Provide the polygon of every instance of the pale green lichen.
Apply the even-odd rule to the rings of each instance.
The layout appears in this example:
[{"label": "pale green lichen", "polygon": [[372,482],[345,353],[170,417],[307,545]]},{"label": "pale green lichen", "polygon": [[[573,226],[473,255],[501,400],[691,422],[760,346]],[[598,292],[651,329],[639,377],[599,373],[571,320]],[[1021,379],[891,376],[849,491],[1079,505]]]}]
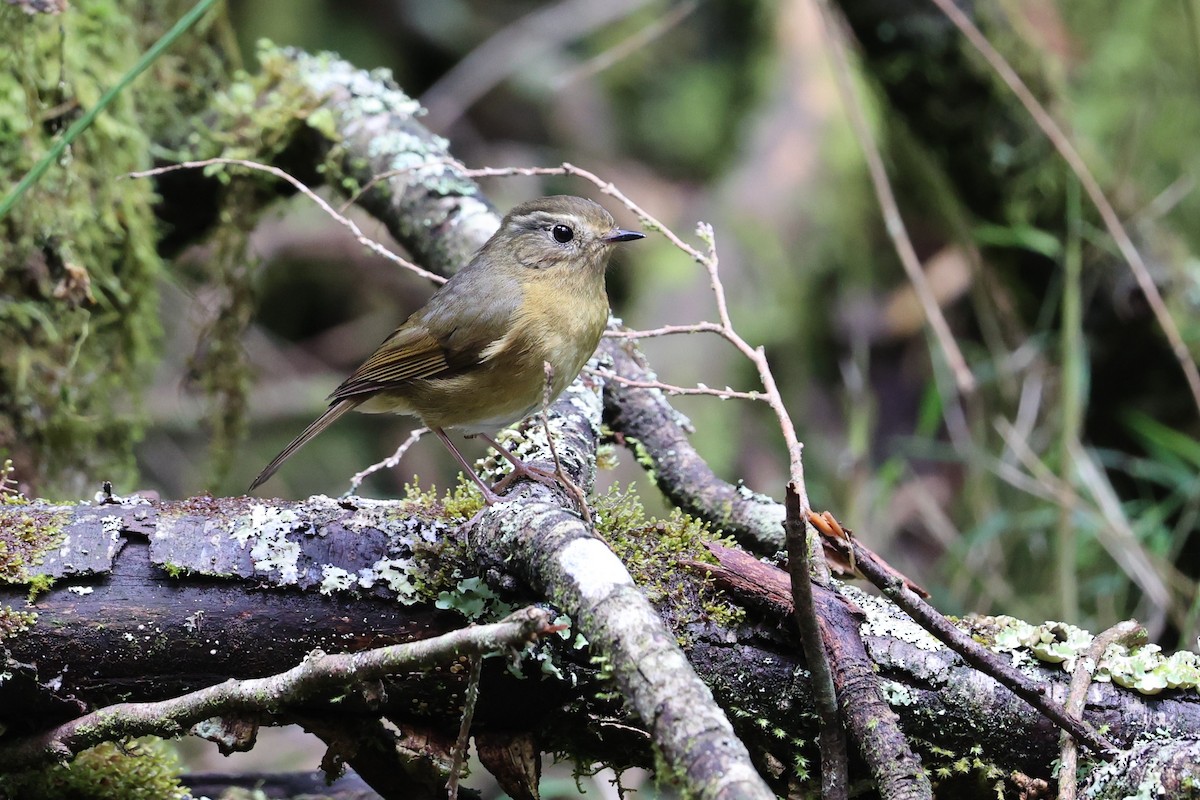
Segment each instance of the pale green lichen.
[{"label": "pale green lichen", "polygon": [[501,600],[498,594],[480,577],[466,577],[459,580],[453,590],[441,591],[435,604],[437,608],[455,610],[471,621],[476,621],[484,618],[497,619],[507,616],[515,610],[514,606]]},{"label": "pale green lichen", "polygon": [[412,559],[391,558],[378,560],[368,569],[359,570],[358,583],[362,588],[370,589],[378,583],[384,583],[394,595],[396,600],[405,605],[412,605],[420,601],[418,581],[421,571],[420,566]]},{"label": "pale green lichen", "polygon": [[892,706],[909,706],[914,705],[917,701],[914,696],[911,688],[898,682],[889,680],[880,680],[880,688],[887,702]]},{"label": "pale green lichen", "polygon": [[[1147,695],[1157,694],[1166,689],[1200,690],[1200,656],[1193,652],[1180,651],[1166,657],[1158,645],[1146,643],[1130,647],[1119,644],[1110,644],[1098,664],[1087,664],[1094,680],[1114,683]],[[1060,663],[1065,672],[1072,672],[1078,659],[1084,655],[1095,637],[1090,633],[1060,621],[1034,625],[1005,615],[981,619],[976,624],[986,629],[996,652],[1013,653],[1018,660],[1027,653],[1043,663]]]},{"label": "pale green lichen", "polygon": [[357,581],[356,577],[343,568],[327,564],[322,566],[322,580],[319,587],[320,593],[328,595],[341,591],[346,591],[356,585]]}]

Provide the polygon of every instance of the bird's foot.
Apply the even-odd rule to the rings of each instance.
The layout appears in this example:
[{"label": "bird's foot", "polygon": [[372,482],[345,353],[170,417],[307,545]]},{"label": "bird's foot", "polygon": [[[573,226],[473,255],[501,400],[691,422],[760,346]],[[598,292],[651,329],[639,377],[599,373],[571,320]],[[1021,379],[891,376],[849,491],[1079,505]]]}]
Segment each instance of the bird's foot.
[{"label": "bird's foot", "polygon": [[552,488],[564,485],[559,473],[552,470],[547,470],[526,464],[516,459],[513,463],[513,471],[503,477],[493,485],[492,490],[494,494],[504,494],[513,482],[522,479],[530,479]]}]

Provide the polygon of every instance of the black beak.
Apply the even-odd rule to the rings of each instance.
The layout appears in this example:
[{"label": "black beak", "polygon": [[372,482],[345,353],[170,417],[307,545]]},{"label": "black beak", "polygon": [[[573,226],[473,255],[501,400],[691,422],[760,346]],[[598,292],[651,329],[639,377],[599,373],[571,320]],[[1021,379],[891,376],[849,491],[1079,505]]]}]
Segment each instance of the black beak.
[{"label": "black beak", "polygon": [[617,228],[601,239],[607,243],[612,243],[632,241],[645,238],[645,234],[639,232],[626,230]]}]

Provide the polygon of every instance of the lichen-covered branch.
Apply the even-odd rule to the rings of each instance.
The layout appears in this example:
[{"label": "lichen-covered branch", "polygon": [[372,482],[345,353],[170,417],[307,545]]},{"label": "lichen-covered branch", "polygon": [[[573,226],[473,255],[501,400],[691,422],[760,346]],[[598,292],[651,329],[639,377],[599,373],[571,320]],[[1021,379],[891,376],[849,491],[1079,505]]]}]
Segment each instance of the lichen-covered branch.
[{"label": "lichen-covered branch", "polygon": [[[701,798],[771,798],[773,794],[755,771],[748,751],[679,646],[675,636],[636,585],[625,566],[580,517],[555,501],[550,488],[529,482],[510,501],[485,511],[471,537],[483,557],[498,559],[572,616],[575,625],[604,658],[615,685],[650,731],[654,741],[685,787]],[[558,404],[558,451],[572,480],[585,488],[593,483],[602,407],[599,384],[581,379],[570,388]],[[550,447],[542,441],[539,456],[545,460]],[[526,426],[527,431],[540,429],[536,422]]]},{"label": "lichen-covered branch", "polygon": [[437,637],[371,650],[333,655],[316,652],[293,668],[269,677],[239,681],[231,680],[163,701],[147,703],[124,703],[105,707],[43,732],[13,741],[0,742],[0,762],[8,770],[19,770],[68,758],[97,743],[153,734],[169,738],[182,734],[197,723],[230,714],[265,714],[291,704],[298,704],[349,689],[354,685],[402,672],[428,670],[466,655],[475,657],[519,647],[550,628],[550,615],[545,609],[528,608],[499,623],[466,628]]},{"label": "lichen-covered branch", "polygon": [[[301,503],[201,499],[136,506],[0,506],[0,531],[21,528],[49,543],[41,566],[29,565],[23,584],[0,591],[0,602],[37,616],[26,631],[5,636],[7,680],[0,682],[0,719],[10,736],[22,736],[120,700],[155,701],[227,678],[268,675],[317,648],[332,652],[379,646],[446,631],[463,624],[461,613],[432,607],[440,596],[448,607],[497,613],[504,603],[537,600],[498,559],[487,571],[495,590],[473,577],[450,577],[465,552],[453,526],[435,520],[445,509],[413,500],[366,504],[317,498]],[[864,615],[860,629],[888,701],[932,777],[964,770],[997,777],[1016,771],[1047,779],[1058,752],[1057,731],[1014,695],[967,666],[887,601],[842,587]],[[778,598],[765,596],[771,581],[756,575],[734,592],[748,609],[744,620],[717,624],[700,601],[707,578],[684,572],[677,600],[659,604],[672,636],[684,642],[688,659],[732,716],[753,757],[779,793],[795,778],[796,759],[814,756],[811,690],[795,637],[785,632],[790,603],[785,575]],[[533,737],[589,760],[649,764],[648,737],[604,692],[588,653],[561,643],[526,667],[526,680],[512,679],[497,658],[486,662],[475,730]],[[1154,730],[1173,740],[1200,733],[1200,695],[1191,687],[1146,696],[1110,683],[1092,683],[1085,716],[1123,746]],[[426,727],[451,743],[460,718],[461,675],[444,671],[385,682],[386,702],[375,708],[356,695],[344,696],[338,711],[368,720],[385,714],[407,732]],[[580,531],[580,522],[539,485],[521,488],[521,502],[563,542],[563,548],[539,547],[544,559],[530,568],[549,573],[583,559],[581,592],[595,592],[610,572],[600,548]],[[1069,658],[1055,642],[1056,625],[1033,627],[1013,620],[975,620],[972,635],[991,643],[1054,697],[1066,694],[1066,672],[1033,655],[1054,643],[1046,658]],[[480,522],[478,548],[521,549],[527,515],[515,506]],[[632,614],[605,634],[646,639],[652,630]],[[61,576],[30,604],[26,598],[41,569]],[[638,663],[656,681],[671,681],[666,661]],[[222,563],[223,578],[201,567]],[[642,534],[609,530],[609,538]],[[539,677],[536,662],[554,666]]]}]

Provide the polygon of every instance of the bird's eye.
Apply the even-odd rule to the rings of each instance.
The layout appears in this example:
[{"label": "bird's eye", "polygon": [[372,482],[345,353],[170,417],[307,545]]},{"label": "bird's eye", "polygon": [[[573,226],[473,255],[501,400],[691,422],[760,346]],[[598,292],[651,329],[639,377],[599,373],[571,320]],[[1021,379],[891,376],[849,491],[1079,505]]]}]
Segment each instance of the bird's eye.
[{"label": "bird's eye", "polygon": [[570,241],[574,238],[574,232],[569,226],[558,224],[551,229],[552,237],[560,244],[564,244]]}]

